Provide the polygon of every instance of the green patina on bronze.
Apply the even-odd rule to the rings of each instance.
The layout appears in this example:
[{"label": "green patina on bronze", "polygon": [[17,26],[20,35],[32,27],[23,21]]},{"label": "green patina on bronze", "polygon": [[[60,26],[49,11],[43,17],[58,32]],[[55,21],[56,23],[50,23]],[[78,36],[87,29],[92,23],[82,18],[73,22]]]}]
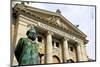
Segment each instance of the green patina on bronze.
[{"label": "green patina on bronze", "polygon": [[26,34],[27,34],[28,38],[20,38],[20,40],[19,40],[15,50],[15,55],[20,66],[21,65],[27,65],[34,64],[38,64],[39,60],[38,62],[39,58],[38,60],[38,49],[39,45],[37,44],[35,40],[36,38],[36,32],[34,28],[33,28],[29,30],[28,30]]}]

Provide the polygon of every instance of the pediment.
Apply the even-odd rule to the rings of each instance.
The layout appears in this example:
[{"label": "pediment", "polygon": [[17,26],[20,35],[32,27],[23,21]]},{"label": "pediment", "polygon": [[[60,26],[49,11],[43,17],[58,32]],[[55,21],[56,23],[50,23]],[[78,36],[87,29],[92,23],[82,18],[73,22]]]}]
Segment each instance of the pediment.
[{"label": "pediment", "polygon": [[[54,25],[61,29],[66,30],[64,31],[69,32],[73,34],[74,34],[74,33],[79,35],[85,38],[87,36],[74,25],[72,23],[59,13],[49,11],[37,8],[24,5],[18,4],[17,7],[18,8],[20,8],[20,10],[25,10],[25,11],[30,13],[31,14],[29,15],[34,14],[43,19],[44,19],[44,20],[49,22],[53,25],[56,24]],[[18,6],[19,6],[20,7],[18,7]]]}]

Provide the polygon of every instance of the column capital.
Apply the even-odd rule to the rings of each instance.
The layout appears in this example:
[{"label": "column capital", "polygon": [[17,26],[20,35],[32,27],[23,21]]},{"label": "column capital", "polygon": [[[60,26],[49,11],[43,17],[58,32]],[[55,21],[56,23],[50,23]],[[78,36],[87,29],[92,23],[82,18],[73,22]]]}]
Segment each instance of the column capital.
[{"label": "column capital", "polygon": [[63,39],[68,41],[69,39],[70,38],[64,37]]},{"label": "column capital", "polygon": [[87,46],[82,44],[81,47],[85,47]]},{"label": "column capital", "polygon": [[55,34],[51,31],[47,31],[47,36],[49,34],[53,35]]},{"label": "column capital", "polygon": [[85,43],[82,42],[77,42],[77,46],[81,46]]}]

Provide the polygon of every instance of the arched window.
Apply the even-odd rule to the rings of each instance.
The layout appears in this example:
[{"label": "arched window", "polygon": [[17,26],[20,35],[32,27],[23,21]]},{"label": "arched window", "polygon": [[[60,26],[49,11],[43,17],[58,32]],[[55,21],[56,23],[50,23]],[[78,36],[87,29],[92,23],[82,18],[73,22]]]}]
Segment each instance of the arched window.
[{"label": "arched window", "polygon": [[67,63],[73,63],[75,62],[71,59],[67,60]]},{"label": "arched window", "polygon": [[60,61],[59,57],[58,57],[54,55],[53,58],[53,63],[60,63]]}]

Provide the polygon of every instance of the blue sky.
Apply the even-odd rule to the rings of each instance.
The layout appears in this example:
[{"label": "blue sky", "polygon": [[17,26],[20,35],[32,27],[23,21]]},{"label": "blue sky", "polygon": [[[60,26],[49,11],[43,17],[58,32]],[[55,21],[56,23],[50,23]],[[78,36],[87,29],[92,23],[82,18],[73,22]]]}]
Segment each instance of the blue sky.
[{"label": "blue sky", "polygon": [[79,24],[79,27],[78,28],[87,35],[87,40],[89,40],[88,44],[86,46],[87,53],[89,57],[90,58],[95,59],[95,7],[91,6],[86,6],[72,5],[57,4],[53,4],[39,3],[32,3],[28,4],[28,5],[39,8],[47,10],[54,12],[56,12],[56,9],[60,9],[62,15],[70,21],[73,22],[71,23],[76,25]]}]

